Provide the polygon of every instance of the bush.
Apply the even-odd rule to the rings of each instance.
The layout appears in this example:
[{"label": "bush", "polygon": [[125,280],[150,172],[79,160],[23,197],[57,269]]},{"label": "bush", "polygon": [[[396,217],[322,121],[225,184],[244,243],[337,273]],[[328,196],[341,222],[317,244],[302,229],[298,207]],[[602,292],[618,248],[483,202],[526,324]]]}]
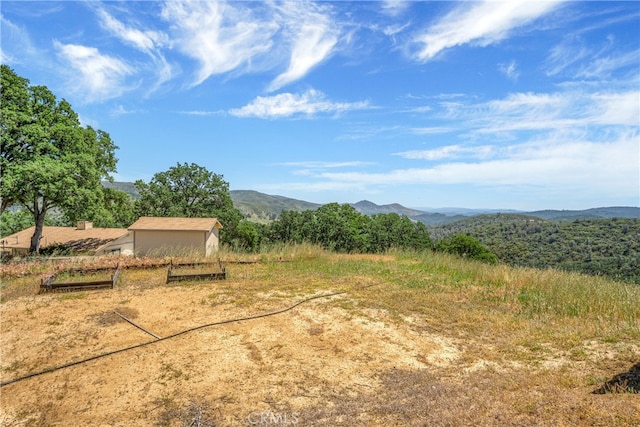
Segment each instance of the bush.
[{"label": "bush", "polygon": [[498,259],[496,255],[483,245],[476,239],[466,235],[460,234],[450,238],[446,238],[438,242],[436,246],[436,250],[457,255],[464,257],[481,261],[493,264],[497,263]]}]

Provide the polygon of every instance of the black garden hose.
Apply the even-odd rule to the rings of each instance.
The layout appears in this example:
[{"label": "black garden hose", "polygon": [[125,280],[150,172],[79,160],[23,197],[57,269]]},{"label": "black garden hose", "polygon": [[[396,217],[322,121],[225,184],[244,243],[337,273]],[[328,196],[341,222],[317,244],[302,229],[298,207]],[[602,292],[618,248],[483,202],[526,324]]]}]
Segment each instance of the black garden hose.
[{"label": "black garden hose", "polygon": [[[330,297],[347,293],[346,290],[337,292],[309,297],[298,302],[286,308],[277,311],[256,315],[214,322],[194,327],[177,332],[173,334],[150,341],[138,344],[128,347],[104,353],[80,360],[53,367],[40,371],[32,373],[6,381],[0,383],[0,387],[2,387],[31,378],[59,370],[78,365],[102,358],[132,350],[177,337],[201,329],[214,326],[263,318],[284,313],[312,300]],[[358,289],[368,288],[376,285],[369,285]]]}]

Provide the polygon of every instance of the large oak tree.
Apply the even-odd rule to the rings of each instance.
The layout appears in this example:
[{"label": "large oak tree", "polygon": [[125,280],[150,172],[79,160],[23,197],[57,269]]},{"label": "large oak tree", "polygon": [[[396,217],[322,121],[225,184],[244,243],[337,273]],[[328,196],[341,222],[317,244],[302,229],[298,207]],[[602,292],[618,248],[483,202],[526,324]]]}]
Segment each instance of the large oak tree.
[{"label": "large oak tree", "polygon": [[38,252],[45,218],[50,209],[57,208],[70,218],[80,215],[91,215],[93,208],[103,204],[101,179],[109,179],[109,174],[115,171],[116,159],[114,154],[116,147],[107,132],[82,126],[77,115],[66,100],[58,101],[53,93],[45,86],[30,86],[28,80],[19,76],[9,66],[1,65],[0,116],[0,193],[2,199],[0,213],[12,205],[21,205],[34,216],[35,230],[30,243],[30,252]]}]

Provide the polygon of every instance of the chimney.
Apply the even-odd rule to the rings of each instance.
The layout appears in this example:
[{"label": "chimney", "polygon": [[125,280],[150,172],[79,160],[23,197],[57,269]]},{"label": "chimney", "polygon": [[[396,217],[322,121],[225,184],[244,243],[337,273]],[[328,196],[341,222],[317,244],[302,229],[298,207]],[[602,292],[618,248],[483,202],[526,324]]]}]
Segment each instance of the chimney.
[{"label": "chimney", "polygon": [[89,221],[78,221],[77,226],[77,230],[87,230],[93,228],[93,223]]}]

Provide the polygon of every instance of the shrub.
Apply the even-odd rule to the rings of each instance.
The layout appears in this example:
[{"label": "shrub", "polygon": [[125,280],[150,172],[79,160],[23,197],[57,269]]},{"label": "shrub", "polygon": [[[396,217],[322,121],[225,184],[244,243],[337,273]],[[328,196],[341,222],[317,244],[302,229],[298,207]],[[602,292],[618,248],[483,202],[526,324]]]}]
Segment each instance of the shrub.
[{"label": "shrub", "polygon": [[455,254],[464,257],[494,264],[498,262],[496,255],[483,245],[476,239],[463,234],[459,234],[450,238],[446,238],[438,242],[435,249],[443,252]]}]

